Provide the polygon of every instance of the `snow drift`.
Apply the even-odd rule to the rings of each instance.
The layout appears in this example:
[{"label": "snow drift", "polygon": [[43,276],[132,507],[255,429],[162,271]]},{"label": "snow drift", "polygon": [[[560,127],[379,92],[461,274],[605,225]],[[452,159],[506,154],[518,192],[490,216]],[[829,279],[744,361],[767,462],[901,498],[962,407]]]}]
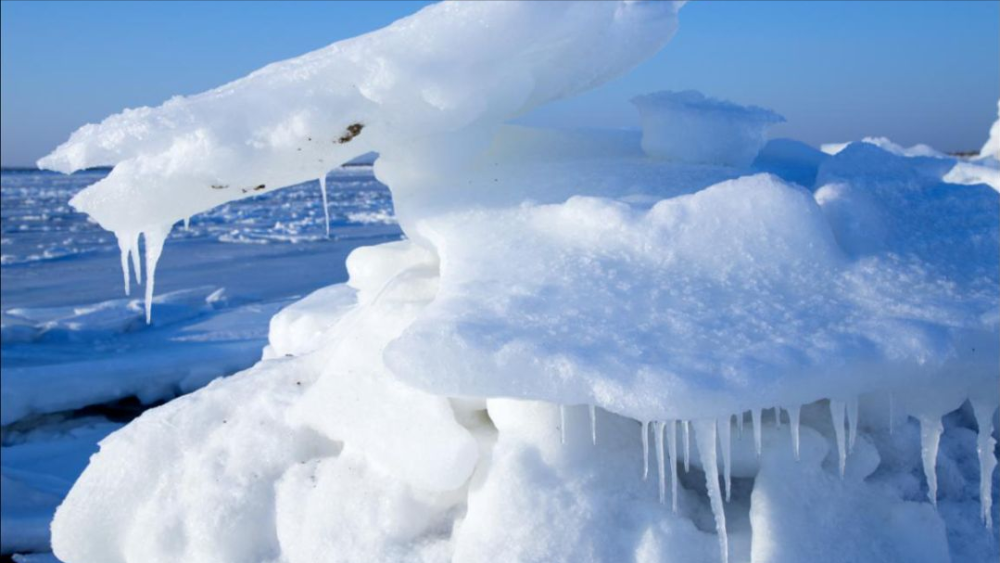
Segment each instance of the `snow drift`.
[{"label": "snow drift", "polygon": [[[644,133],[544,131],[504,124],[547,101],[570,96],[617,77],[662,47],[674,32],[679,3],[624,2],[437,4],[379,31],[273,65],[211,92],[121,114],[80,130],[39,164],[64,171],[99,164],[115,164],[110,176],[74,197],[73,204],[119,236],[125,280],[140,272],[138,235],[144,238],[148,316],[157,259],[173,223],[225,202],[315,177],[359,154],[377,150],[376,176],[390,186],[405,241],[356,250],[348,260],[349,283],[320,291],[274,317],[266,359],[250,370],[158,408],[107,438],[53,521],[53,548],[65,561],[538,561],[727,561],[948,560],[951,529],[931,506],[951,482],[937,479],[938,449],[952,443],[941,417],[963,407],[977,429],[975,464],[978,518],[990,524],[1000,342],[998,192],[980,185],[956,186],[943,180],[955,159],[902,156],[870,144],[852,144],[829,158],[788,144],[760,149],[774,112],[707,100],[700,94],[654,94],[636,101],[645,115]],[[919,420],[919,437],[870,419],[893,420],[899,412]],[[927,488],[915,495],[899,478],[921,461]],[[679,125],[698,143],[680,144]],[[812,530],[824,527],[835,535],[811,538]],[[747,418],[754,438],[740,439]]]}]

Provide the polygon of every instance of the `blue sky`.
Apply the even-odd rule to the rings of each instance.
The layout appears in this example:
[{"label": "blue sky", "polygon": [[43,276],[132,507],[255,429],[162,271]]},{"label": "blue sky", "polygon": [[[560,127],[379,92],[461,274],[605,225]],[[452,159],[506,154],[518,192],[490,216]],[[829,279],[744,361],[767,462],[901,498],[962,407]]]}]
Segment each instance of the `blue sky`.
[{"label": "blue sky", "polygon": [[[881,134],[905,145],[923,141],[943,150],[977,149],[984,142],[1000,95],[1000,2],[741,2],[695,1],[683,8],[679,33],[666,48],[627,77],[579,97],[543,108],[527,119],[538,124],[563,126],[585,122],[593,126],[629,127],[638,122],[628,100],[636,94],[663,89],[699,89],[712,96],[770,107],[789,119],[773,132],[815,144]],[[127,107],[157,105],[173,95],[197,93],[239,77],[267,63],[297,55],[382,26],[419,9],[428,2],[259,2],[237,3],[15,2],[3,1],[0,20],[2,164],[28,165],[66,139],[74,129]]]}]

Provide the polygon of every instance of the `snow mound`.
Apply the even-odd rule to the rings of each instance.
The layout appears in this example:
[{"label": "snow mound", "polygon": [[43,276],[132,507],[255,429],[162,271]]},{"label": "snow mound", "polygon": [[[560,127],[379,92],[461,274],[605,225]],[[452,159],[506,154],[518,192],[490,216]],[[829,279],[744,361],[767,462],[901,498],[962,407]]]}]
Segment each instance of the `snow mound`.
[{"label": "snow mound", "polygon": [[706,97],[700,92],[688,90],[680,92],[663,91],[637,97],[632,100],[639,111],[643,129],[642,148],[651,157],[687,162],[720,164],[734,166],[748,166],[765,144],[767,129],[771,126],[784,121],[783,117],[769,110],[752,106],[743,106]]},{"label": "snow mound", "polygon": [[[919,157],[946,158],[945,154],[925,144],[919,144],[908,147],[904,147],[896,143],[885,137],[866,137],[858,142],[873,145],[898,156]],[[830,143],[821,145],[821,150],[829,155],[833,155],[837,154],[853,143],[848,142],[846,143]]]}]

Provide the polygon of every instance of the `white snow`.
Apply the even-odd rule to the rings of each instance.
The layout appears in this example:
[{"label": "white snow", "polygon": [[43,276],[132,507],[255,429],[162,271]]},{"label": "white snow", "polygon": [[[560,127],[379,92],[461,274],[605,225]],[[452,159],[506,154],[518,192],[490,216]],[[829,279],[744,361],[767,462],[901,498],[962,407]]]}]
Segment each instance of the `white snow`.
[{"label": "white snow", "polygon": [[[538,130],[505,123],[548,101],[573,95],[619,76],[661,47],[674,32],[679,4],[634,2],[470,3],[437,4],[382,30],[276,64],[210,92],[120,114],[80,130],[40,164],[61,170],[115,163],[112,174],[75,197],[72,204],[118,235],[125,272],[143,233],[148,316],[159,250],[172,224],[220,204],[310,179],[359,154],[378,151],[375,174],[390,187],[404,240],[356,249],[347,259],[348,282],[317,291],[273,317],[265,359],[248,370],[156,408],[107,438],[57,513],[52,528],[55,554],[69,562],[164,561],[729,561],[945,561],[957,551],[969,505],[984,546],[996,529],[979,526],[990,515],[994,444],[990,435],[1000,366],[1000,193],[985,186],[948,183],[957,160],[922,149],[899,150],[885,141],[852,143],[830,156],[788,140],[765,145],[765,128],[781,119],[771,111],[712,100],[693,92],[639,97],[644,132]],[[866,401],[893,392],[896,410],[921,420],[922,440],[911,419],[890,438],[866,411]],[[980,433],[940,422],[971,399]],[[732,416],[751,411],[754,439],[732,436]],[[944,477],[943,464],[964,457],[982,474]],[[658,480],[648,480],[648,422],[652,421]],[[683,429],[685,475],[678,475],[676,421]],[[927,495],[942,511],[920,499],[919,466],[924,467]],[[779,429],[782,408],[788,411],[790,431]]]}]

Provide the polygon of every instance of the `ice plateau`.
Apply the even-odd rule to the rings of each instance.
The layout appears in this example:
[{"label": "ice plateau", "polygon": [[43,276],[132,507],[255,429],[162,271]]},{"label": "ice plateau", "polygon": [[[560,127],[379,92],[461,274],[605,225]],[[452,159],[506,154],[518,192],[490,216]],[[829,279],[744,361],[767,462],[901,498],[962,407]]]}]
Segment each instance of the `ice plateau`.
[{"label": "ice plateau", "polygon": [[[610,81],[659,50],[675,32],[681,2],[444,2],[381,30],[273,65],[213,91],[119,114],[82,129],[38,164],[61,171],[112,164],[115,170],[71,201],[119,238],[125,279],[140,272],[138,236],[145,240],[146,315],[150,316],[157,259],[173,224],[226,202],[314,178],[356,156],[376,150],[375,175],[390,187],[404,241],[356,249],[347,260],[349,282],[316,292],[273,317],[265,359],[248,370],[154,409],[107,437],[58,511],[52,526],[55,554],[66,562],[193,561],[944,561],[959,553],[986,562],[997,555],[993,476],[1000,362],[1000,193],[981,182],[950,182],[958,159],[871,142],[850,143],[830,155],[785,139],[764,144],[766,127],[781,119],[771,111],[709,99],[698,93],[655,93],[637,99],[644,131],[553,131],[507,124],[536,107]],[[657,476],[648,476],[651,430]],[[753,437],[741,435],[748,413]]]}]

